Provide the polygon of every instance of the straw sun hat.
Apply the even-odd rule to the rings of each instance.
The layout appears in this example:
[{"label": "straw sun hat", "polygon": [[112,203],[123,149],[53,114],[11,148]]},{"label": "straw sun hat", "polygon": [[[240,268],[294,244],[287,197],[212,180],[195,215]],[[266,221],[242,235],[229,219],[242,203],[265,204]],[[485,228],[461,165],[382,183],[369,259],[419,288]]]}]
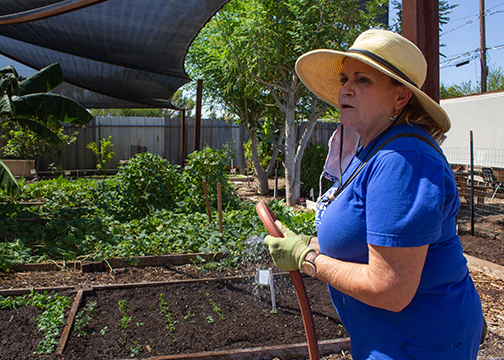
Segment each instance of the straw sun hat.
[{"label": "straw sun hat", "polygon": [[338,106],[339,91],[341,87],[340,74],[344,58],[349,57],[360,61],[380,71],[408,87],[413,93],[426,112],[432,117],[444,134],[450,129],[451,125],[449,118],[446,113],[439,105],[420,89],[425,81],[427,69],[427,63],[421,51],[411,42],[402,36],[387,30],[372,29],[360,34],[347,52],[325,49],[320,49],[308,52],[300,57],[296,63],[296,72],[304,84],[317,96],[331,105]]}]

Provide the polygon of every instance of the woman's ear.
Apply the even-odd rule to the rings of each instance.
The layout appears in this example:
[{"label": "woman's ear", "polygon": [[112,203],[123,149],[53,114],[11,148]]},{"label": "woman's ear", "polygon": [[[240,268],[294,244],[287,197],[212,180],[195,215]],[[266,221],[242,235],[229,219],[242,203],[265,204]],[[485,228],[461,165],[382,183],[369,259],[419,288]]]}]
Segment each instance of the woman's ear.
[{"label": "woman's ear", "polygon": [[405,85],[401,85],[397,87],[396,110],[397,109],[399,109],[405,106],[409,101],[412,98],[413,94],[411,90],[407,87]]}]

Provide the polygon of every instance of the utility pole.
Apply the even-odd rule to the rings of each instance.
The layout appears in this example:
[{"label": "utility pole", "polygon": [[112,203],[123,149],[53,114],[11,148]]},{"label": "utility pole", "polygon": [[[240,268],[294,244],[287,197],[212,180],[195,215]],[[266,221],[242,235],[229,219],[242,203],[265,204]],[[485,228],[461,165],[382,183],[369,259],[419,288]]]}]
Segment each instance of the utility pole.
[{"label": "utility pole", "polygon": [[487,76],[486,53],[486,49],[485,26],[485,7],[484,0],[479,0],[480,10],[480,50],[481,74],[481,93],[485,93],[487,90]]}]

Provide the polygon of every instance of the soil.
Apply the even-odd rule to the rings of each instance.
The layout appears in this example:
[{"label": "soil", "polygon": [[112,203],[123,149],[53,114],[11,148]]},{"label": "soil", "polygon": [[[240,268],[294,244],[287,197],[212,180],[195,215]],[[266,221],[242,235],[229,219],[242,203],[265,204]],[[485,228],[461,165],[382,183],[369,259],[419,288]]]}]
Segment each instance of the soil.
[{"label": "soil", "polygon": [[[218,281],[201,284],[185,284],[105,291],[96,291],[94,295],[86,297],[85,302],[96,301],[96,312],[85,336],[78,337],[73,331],[68,346],[62,356],[46,356],[32,355],[36,345],[42,338],[31,320],[41,311],[36,308],[25,307],[12,311],[0,311],[1,359],[109,359],[144,358],[153,356],[206,351],[238,349],[279,344],[292,344],[306,341],[298,304],[290,279],[275,279],[275,293],[278,312],[272,315],[269,287],[256,287],[251,280],[240,283]],[[168,267],[126,268],[103,273],[84,273],[70,269],[47,272],[0,274],[0,289],[62,286],[92,284],[119,284],[209,278],[240,275],[254,276],[257,268],[266,269],[274,266],[267,258],[263,263],[224,272],[210,272],[192,265],[184,265]],[[481,346],[478,359],[504,359],[504,280],[471,270],[471,275],[481,297],[485,317],[488,323],[488,332],[485,343]],[[318,280],[304,277],[310,299],[318,340],[347,336],[330,302],[325,285]],[[498,237],[471,236],[464,224],[458,228],[466,254],[504,266],[504,250],[503,239]],[[265,196],[257,194],[257,185],[253,182],[236,184],[238,194],[246,201],[271,201],[272,194]],[[168,333],[166,320],[159,308],[158,293],[164,293],[174,320],[178,321],[173,332]],[[128,304],[126,313],[133,318],[126,330],[119,326],[120,315],[118,300],[125,300]],[[503,232],[502,215],[483,220],[487,227]],[[327,360],[352,359],[348,352],[323,357]],[[222,310],[223,320],[216,313],[210,299]],[[283,184],[280,179],[278,197],[284,197]],[[306,211],[305,206],[297,205],[293,210]],[[23,341],[19,341],[19,334],[27,334]]]}]

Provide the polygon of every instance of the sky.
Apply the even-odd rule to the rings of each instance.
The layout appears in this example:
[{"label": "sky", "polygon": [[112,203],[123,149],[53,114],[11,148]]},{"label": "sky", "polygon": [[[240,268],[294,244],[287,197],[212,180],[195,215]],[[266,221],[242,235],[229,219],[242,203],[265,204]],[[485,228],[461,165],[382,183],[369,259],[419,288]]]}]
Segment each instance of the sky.
[{"label": "sky", "polygon": [[[440,43],[447,45],[440,48],[440,53],[447,57],[440,56],[440,81],[446,85],[459,84],[463,81],[470,81],[474,85],[479,81],[481,72],[481,64],[479,55],[480,41],[479,0],[449,0],[449,4],[459,4],[449,16],[451,20],[441,28]],[[491,69],[500,68],[504,69],[504,33],[501,28],[504,21],[504,0],[484,0],[486,12],[485,21],[486,46],[487,50],[486,56],[487,66]],[[465,61],[470,60],[469,64],[457,67],[455,65]]]},{"label": "sky", "polygon": [[[440,37],[440,43],[445,44],[439,51],[446,57],[440,56],[440,81],[446,86],[469,81],[475,86],[479,80],[481,67],[479,55],[480,41],[479,6],[479,0],[448,0],[450,4],[459,4],[449,16],[450,20],[442,29]],[[485,0],[486,18],[486,33],[487,64],[491,69],[501,67],[504,71],[504,33],[501,28],[504,21],[504,0]],[[9,64],[14,66],[21,76],[31,76],[35,71],[0,55],[0,69]],[[470,60],[468,64],[457,67],[455,65],[465,61]],[[396,15],[391,11],[391,18]]]}]

